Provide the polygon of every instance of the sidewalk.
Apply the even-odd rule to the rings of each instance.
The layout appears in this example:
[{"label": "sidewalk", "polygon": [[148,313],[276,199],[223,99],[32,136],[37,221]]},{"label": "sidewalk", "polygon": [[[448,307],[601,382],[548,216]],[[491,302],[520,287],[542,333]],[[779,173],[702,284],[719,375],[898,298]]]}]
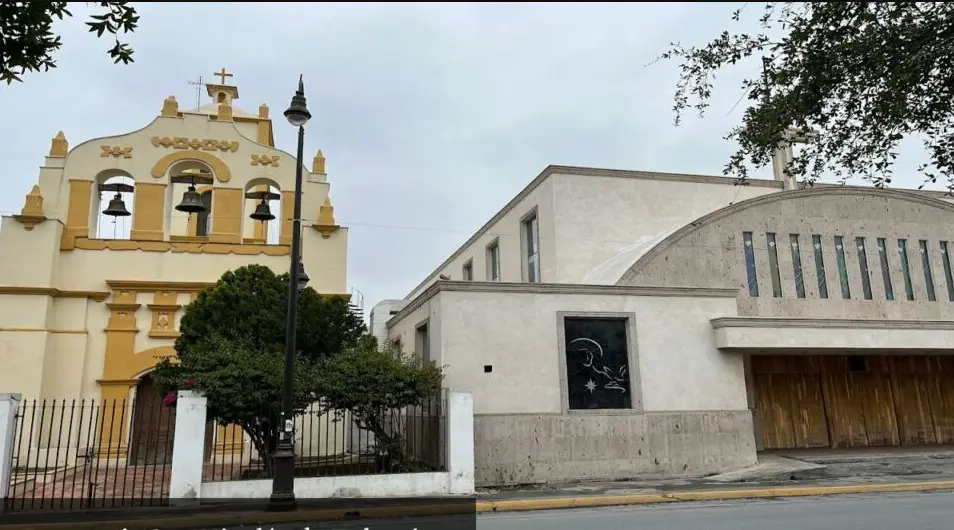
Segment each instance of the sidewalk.
[{"label": "sidewalk", "polygon": [[[272,513],[252,502],[237,510],[228,506],[206,506],[189,509],[163,508],[150,513],[140,512],[133,518],[69,523],[71,530],[88,530],[152,528],[177,529],[253,527],[298,522],[344,521],[356,516],[367,517],[427,516],[473,513],[532,510],[573,508],[694,501],[730,500],[886,492],[954,490],[954,447],[921,448],[850,451],[809,451],[785,452],[760,455],[760,465],[750,468],[707,478],[618,481],[597,481],[479,490],[475,502],[468,497],[421,499],[329,499],[312,506],[302,503],[298,511]],[[63,523],[0,525],[7,530],[61,530]]]},{"label": "sidewalk", "polygon": [[708,478],[619,481],[598,481],[479,490],[478,495],[478,512],[545,509],[701,500],[716,500],[881,492],[954,490],[954,448],[949,447],[899,448],[842,451],[836,450],[813,450],[770,453],[760,455],[760,466]]}]

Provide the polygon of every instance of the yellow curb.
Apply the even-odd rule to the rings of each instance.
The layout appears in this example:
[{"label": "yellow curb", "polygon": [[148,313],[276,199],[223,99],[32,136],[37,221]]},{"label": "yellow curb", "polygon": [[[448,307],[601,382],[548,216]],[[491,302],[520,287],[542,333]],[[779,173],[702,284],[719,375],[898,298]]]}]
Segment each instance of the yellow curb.
[{"label": "yellow curb", "polygon": [[954,489],[954,481],[935,481],[929,482],[833,486],[791,487],[727,490],[708,490],[645,494],[566,497],[488,501],[479,501],[476,506],[477,512],[483,513],[488,512],[521,511],[644,504],[690,501],[725,500],[761,498],[797,497],[868,493],[925,491]]},{"label": "yellow curb", "polygon": [[160,527],[165,530],[200,528],[206,526],[217,527],[256,524],[287,523],[306,521],[310,523],[345,520],[359,518],[363,519],[447,515],[470,513],[470,508],[464,502],[458,503],[425,505],[336,508],[330,509],[303,509],[287,512],[230,512],[212,513],[166,517],[159,516],[150,519],[136,518],[80,522],[0,524],[0,528],[4,530],[100,530],[105,527],[134,529]]}]

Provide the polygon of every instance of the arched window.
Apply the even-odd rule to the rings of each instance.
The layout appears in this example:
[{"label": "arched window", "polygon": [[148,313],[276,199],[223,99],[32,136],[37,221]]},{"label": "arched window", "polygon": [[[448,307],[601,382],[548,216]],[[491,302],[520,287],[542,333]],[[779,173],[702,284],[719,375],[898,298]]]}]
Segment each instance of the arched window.
[{"label": "arched window", "polygon": [[[243,242],[247,243],[275,245],[279,243],[283,216],[281,200],[281,192],[276,183],[268,179],[254,179],[246,185],[245,191],[243,231]],[[259,220],[251,217],[257,210],[261,213],[267,212],[274,218],[271,220]]]},{"label": "arched window", "polygon": [[[191,160],[185,160],[172,165],[168,171],[170,182],[167,188],[166,224],[168,233],[172,239],[180,238],[207,237],[211,230],[211,224],[213,203],[212,196],[213,173],[206,165],[200,162]],[[201,204],[204,208],[197,211],[179,209],[184,201],[194,205],[196,203]]]},{"label": "arched window", "polygon": [[92,224],[90,233],[97,239],[130,239],[135,197],[135,181],[127,174],[114,174],[104,173],[97,176],[94,182],[95,187],[91,214]]}]

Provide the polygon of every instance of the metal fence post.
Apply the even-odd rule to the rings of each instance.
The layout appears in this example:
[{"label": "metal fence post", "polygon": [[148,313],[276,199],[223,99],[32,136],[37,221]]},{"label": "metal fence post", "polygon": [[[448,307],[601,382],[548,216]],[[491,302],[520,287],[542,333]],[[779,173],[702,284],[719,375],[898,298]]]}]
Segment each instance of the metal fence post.
[{"label": "metal fence post", "polygon": [[21,394],[0,393],[0,513],[2,513],[5,505],[3,501],[7,496],[13,470],[12,465],[14,445],[16,434],[16,422],[21,398]]}]

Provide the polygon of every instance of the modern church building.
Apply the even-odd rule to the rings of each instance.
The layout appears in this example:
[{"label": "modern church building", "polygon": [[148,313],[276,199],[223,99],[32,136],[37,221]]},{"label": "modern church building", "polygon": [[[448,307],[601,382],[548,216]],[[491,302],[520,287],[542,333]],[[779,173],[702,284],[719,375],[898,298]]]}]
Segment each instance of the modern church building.
[{"label": "modern church building", "polygon": [[549,166],[405,298],[380,302],[372,313],[372,328],[379,338],[399,341],[405,349],[446,368],[446,387],[474,393],[477,486],[583,479],[706,475],[754,464],[759,449],[836,448],[953,443],[954,437],[954,282],[950,253],[954,244],[954,203],[942,193],[828,185],[804,186],[776,170],[775,180],[752,180],[743,187],[724,177]]}]

